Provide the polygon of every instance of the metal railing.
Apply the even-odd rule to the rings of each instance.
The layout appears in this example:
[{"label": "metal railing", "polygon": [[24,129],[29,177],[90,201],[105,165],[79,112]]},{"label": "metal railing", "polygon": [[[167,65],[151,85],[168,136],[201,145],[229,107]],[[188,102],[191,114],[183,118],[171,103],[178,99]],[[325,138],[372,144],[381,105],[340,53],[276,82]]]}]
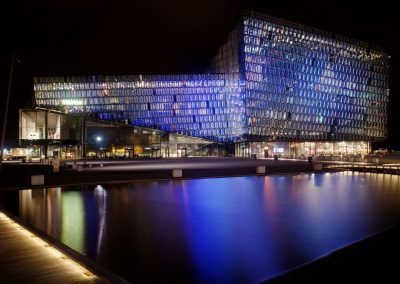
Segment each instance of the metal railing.
[{"label": "metal railing", "polygon": [[337,163],[333,164],[329,163],[324,163],[323,166],[324,169],[337,169],[354,171],[365,172],[383,173],[396,174],[400,174],[400,164],[365,164]]}]

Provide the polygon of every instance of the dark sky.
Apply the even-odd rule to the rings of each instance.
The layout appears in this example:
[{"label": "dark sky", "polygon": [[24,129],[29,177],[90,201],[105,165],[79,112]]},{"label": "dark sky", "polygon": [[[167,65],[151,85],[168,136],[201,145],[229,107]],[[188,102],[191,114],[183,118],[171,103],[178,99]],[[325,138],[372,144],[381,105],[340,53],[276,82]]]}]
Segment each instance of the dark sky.
[{"label": "dark sky", "polygon": [[400,148],[400,136],[395,126],[400,117],[398,92],[400,36],[398,26],[397,8],[390,1],[364,2],[351,4],[351,1],[322,1],[316,2],[292,1],[265,1],[215,0],[191,1],[187,0],[165,1],[97,1],[93,0],[21,1],[16,0],[0,4],[0,22],[1,42],[0,46],[1,78],[1,106],[3,110],[9,73],[9,61],[6,57],[14,47],[21,53],[21,62],[17,65],[13,84],[7,142],[13,145],[18,144],[18,109],[29,105],[32,94],[32,76],[111,74],[148,74],[201,73],[206,69],[216,49],[223,41],[224,37],[233,27],[242,9],[247,8],[376,44],[387,48],[392,57],[391,68],[391,88],[389,126],[389,143],[391,147]]}]

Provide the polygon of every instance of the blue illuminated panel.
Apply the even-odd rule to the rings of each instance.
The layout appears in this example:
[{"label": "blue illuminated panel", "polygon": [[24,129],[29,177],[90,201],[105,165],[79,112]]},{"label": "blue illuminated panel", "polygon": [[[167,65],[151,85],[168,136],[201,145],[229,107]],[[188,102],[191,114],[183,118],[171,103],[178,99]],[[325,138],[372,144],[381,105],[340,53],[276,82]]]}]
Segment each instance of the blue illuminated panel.
[{"label": "blue illuminated panel", "polygon": [[381,140],[386,137],[387,109],[389,95],[388,82],[388,70],[389,56],[382,52],[370,48],[367,44],[334,36],[327,33],[271,17],[267,17],[252,12],[243,19],[243,44],[242,57],[246,82],[244,91],[247,133],[254,140],[280,140]]},{"label": "blue illuminated panel", "polygon": [[87,112],[95,114],[99,119],[110,120],[163,130],[216,141],[366,141],[381,141],[387,137],[387,108],[389,96],[388,76],[389,56],[378,48],[364,43],[275,18],[247,11],[240,23],[227,37],[226,41],[217,51],[209,70],[210,74],[181,75],[133,76],[53,77],[35,78],[35,98],[38,106],[60,109],[70,113]]},{"label": "blue illuminated panel", "polygon": [[93,113],[100,119],[118,121],[135,125],[149,127],[217,141],[235,141],[243,134],[242,114],[243,110],[239,84],[232,75],[214,74],[201,74],[199,75],[116,76],[36,78],[35,85],[36,102],[38,106],[60,109],[68,113],[86,112]]}]

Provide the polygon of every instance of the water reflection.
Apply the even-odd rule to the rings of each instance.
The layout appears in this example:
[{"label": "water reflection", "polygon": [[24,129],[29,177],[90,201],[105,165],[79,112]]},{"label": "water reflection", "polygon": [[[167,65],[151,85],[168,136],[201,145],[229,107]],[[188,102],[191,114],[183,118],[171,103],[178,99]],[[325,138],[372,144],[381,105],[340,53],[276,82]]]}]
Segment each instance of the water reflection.
[{"label": "water reflection", "polygon": [[97,185],[94,190],[94,196],[96,203],[97,213],[99,217],[99,230],[97,239],[96,252],[97,255],[100,256],[100,253],[103,242],[105,232],[106,218],[106,198],[107,196],[106,191],[101,185]]},{"label": "water reflection", "polygon": [[61,207],[61,188],[48,188],[50,189],[36,190],[23,190],[19,191],[19,213],[21,218],[32,224],[48,234],[53,236],[59,239],[61,235],[61,218],[62,214]]},{"label": "water reflection", "polygon": [[[310,174],[257,177],[247,177],[174,181],[140,182],[130,184],[100,185],[19,191],[19,216],[40,229],[126,278],[132,281],[140,280],[146,282],[166,281],[193,283],[254,283],[274,276],[390,226],[400,223],[400,208],[399,177],[379,174],[360,174],[347,172],[331,174]],[[12,199],[2,195],[3,204],[13,209]]]},{"label": "water reflection", "polygon": [[84,242],[84,234],[81,233],[85,231],[85,222],[87,218],[85,215],[83,197],[79,192],[63,192],[61,200],[62,207],[61,234],[61,241],[69,246],[74,249],[81,252],[86,252],[86,248]]}]

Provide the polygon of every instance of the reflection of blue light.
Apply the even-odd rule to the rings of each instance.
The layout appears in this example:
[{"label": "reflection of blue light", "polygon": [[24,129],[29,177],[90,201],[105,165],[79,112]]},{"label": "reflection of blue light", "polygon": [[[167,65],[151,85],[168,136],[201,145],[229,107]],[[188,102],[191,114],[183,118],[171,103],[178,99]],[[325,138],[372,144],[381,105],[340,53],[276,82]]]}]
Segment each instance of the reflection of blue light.
[{"label": "reflection of blue light", "polygon": [[[255,277],[251,280],[261,279],[263,275],[262,271],[268,262],[269,269],[279,269],[278,265],[270,260],[275,258],[274,242],[275,234],[266,225],[262,218],[253,218],[255,214],[261,216],[265,214],[262,200],[263,194],[263,179],[258,179],[254,184],[254,179],[240,178],[223,178],[219,179],[190,180],[186,182],[190,192],[187,208],[190,219],[186,226],[190,242],[193,260],[196,266],[197,278],[203,283],[212,283],[217,279],[222,283],[233,283],[237,282],[235,273],[223,273],[224,267],[236,267],[238,272]],[[255,183],[259,185],[258,189],[249,194],[249,189],[255,187]],[[265,237],[269,235],[268,242]]]},{"label": "reflection of blue light", "polygon": [[97,215],[98,213],[97,219],[98,217],[98,232],[97,236],[96,253],[99,255],[103,244],[104,232],[105,231],[106,213],[107,202],[106,201],[107,196],[106,191],[101,185],[97,185],[94,190],[95,196]]},{"label": "reflection of blue light", "polygon": [[[289,269],[313,260],[355,241],[362,239],[397,223],[400,217],[398,188],[399,180],[386,175],[349,173],[305,174],[281,176],[224,178],[218,179],[198,179],[179,181],[137,182],[127,185],[95,186],[95,194],[84,187],[78,187],[79,191],[61,190],[54,196],[39,191],[35,194],[20,194],[21,217],[36,226],[55,229],[54,237],[59,238],[89,257],[108,267],[117,267],[133,282],[138,275],[148,273],[149,269],[158,274],[179,278],[180,282],[213,283],[260,283]],[[54,204],[45,213],[43,204]],[[63,228],[59,228],[61,214]],[[60,194],[63,201],[59,205]],[[51,219],[47,214],[55,215]]]}]

